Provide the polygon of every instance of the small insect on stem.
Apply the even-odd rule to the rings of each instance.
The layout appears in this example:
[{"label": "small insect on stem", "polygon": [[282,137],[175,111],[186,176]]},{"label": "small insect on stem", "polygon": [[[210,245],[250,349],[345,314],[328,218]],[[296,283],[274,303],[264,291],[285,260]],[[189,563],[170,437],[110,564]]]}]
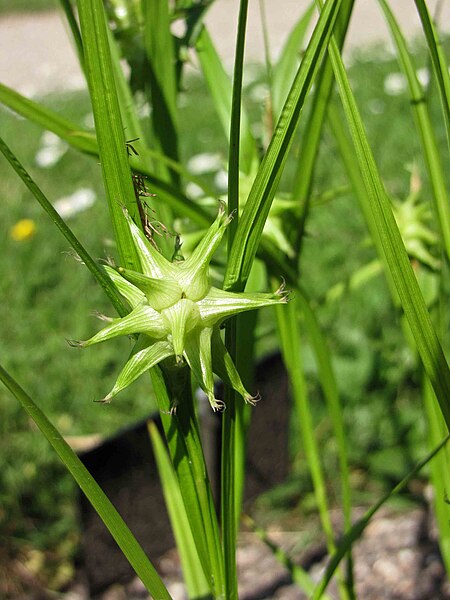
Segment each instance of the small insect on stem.
[{"label": "small insect on stem", "polygon": [[155,214],[155,211],[142,199],[149,197],[154,197],[157,195],[148,192],[145,181],[146,179],[144,175],[133,173],[132,177],[135,195],[138,207],[142,227],[145,235],[155,248],[158,248],[154,238],[154,233],[161,236],[170,234],[168,230],[158,219],[151,218],[149,213]]},{"label": "small insect on stem", "polygon": [[132,144],[140,139],[141,138],[133,138],[135,139],[127,140],[125,143],[127,151],[128,157],[130,157],[134,154],[136,156],[140,155],[139,154]]},{"label": "small insect on stem", "polygon": [[[142,227],[145,235],[156,249],[157,245],[154,239],[154,234],[163,235],[168,235],[169,232],[165,226],[155,219],[149,219],[149,211],[155,214],[155,211],[148,206],[141,198],[154,197],[157,195],[148,192],[146,185],[146,177],[139,173],[132,173],[132,179],[135,197],[138,207]],[[138,156],[139,154],[132,144],[140,139],[138,138],[125,141],[128,157],[133,155]]]},{"label": "small insect on stem", "polygon": [[137,201],[141,197],[153,197],[157,195],[155,194],[149,193],[146,186],[146,178],[144,175],[137,173],[133,173],[132,175],[133,185],[135,194]]}]

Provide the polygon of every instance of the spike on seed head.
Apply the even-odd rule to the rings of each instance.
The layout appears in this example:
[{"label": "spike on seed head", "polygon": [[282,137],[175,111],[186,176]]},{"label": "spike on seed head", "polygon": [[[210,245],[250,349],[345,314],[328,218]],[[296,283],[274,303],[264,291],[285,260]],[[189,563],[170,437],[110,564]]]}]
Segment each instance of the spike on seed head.
[{"label": "spike on seed head", "polygon": [[259,392],[257,392],[257,393],[255,396],[247,395],[244,397],[244,401],[247,403],[253,405],[251,406],[256,406],[257,403],[261,400],[261,396]]},{"label": "spike on seed head", "polygon": [[280,301],[284,303],[286,303],[292,299],[292,291],[290,290],[286,290],[286,283],[284,278],[282,276],[282,281],[279,287],[274,293],[276,295],[280,297]]},{"label": "spike on seed head", "polygon": [[236,213],[236,209],[235,209],[228,215],[224,222],[224,226],[227,227],[234,218],[234,217]]},{"label": "spike on seed head", "polygon": [[281,283],[278,289],[276,290],[275,294],[278,295],[282,295],[285,293],[286,285],[285,279],[282,276],[281,279]]},{"label": "spike on seed head", "polygon": [[106,404],[110,404],[112,399],[112,396],[108,394],[105,398],[97,400],[94,400],[95,403]]},{"label": "spike on seed head", "polygon": [[100,263],[106,266],[108,266],[116,270],[118,270],[118,268],[115,262],[113,257],[109,256],[105,257],[107,258],[101,259],[100,258]]},{"label": "spike on seed head", "polygon": [[227,409],[224,401],[214,398],[213,400],[209,400],[213,411],[216,412],[223,412]]},{"label": "spike on seed head", "polygon": [[70,250],[64,251],[61,253],[63,254],[79,263],[84,265],[85,263],[84,261],[76,251],[72,249],[68,249]]},{"label": "spike on seed head", "polygon": [[95,310],[91,312],[92,315],[100,320],[107,322],[112,322],[114,319],[103,314],[98,311]]},{"label": "spike on seed head", "polygon": [[85,345],[86,344],[82,341],[81,341],[69,339],[66,340],[69,346],[72,347],[83,348]]}]

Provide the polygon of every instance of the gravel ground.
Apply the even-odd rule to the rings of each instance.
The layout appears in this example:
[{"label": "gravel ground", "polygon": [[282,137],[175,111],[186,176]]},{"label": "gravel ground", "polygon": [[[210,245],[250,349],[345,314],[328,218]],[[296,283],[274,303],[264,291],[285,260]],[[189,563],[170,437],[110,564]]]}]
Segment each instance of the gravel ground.
[{"label": "gravel ground", "polygon": [[[79,69],[75,54],[66,34],[66,28],[60,15],[54,12],[44,12],[31,15],[21,14],[0,17],[0,82],[30,96],[40,96],[53,91],[84,88],[84,81]],[[357,0],[348,39],[348,49],[382,40],[388,40],[388,34],[376,0]],[[207,22],[221,55],[229,67],[232,63],[234,52],[234,40],[239,0],[217,0],[208,13]],[[266,0],[267,20],[269,24],[270,45],[274,56],[279,51],[292,25],[308,5],[310,0]],[[249,2],[248,35],[246,55],[248,61],[261,61],[263,57],[263,43],[258,1]],[[405,33],[410,37],[419,29],[419,23],[413,0],[395,0],[392,4]],[[450,0],[441,0],[440,22],[445,30],[450,30]],[[433,0],[428,3],[432,10],[439,4],[439,0]]]},{"label": "gravel ground", "polygon": [[[356,597],[360,600],[450,600],[450,585],[446,577],[435,538],[435,531],[427,510],[418,508],[398,514],[383,509],[367,527],[361,540],[355,545],[353,554]],[[292,582],[286,569],[277,562],[270,551],[254,534],[246,532],[240,534],[237,556],[240,600],[308,600],[307,596]],[[173,600],[187,600],[177,553],[173,550],[165,554],[159,561],[158,568]],[[325,546],[319,542],[294,555],[295,562],[307,569],[314,582],[320,581],[326,565]],[[141,582],[137,578],[125,585],[115,584],[94,600],[151,600]],[[298,545],[299,531],[278,531],[274,528],[269,534],[273,542],[279,545],[292,555],[292,549]],[[82,582],[77,582],[65,596],[65,600],[90,600],[87,588]],[[330,600],[339,599],[336,582],[332,581],[327,592]]]}]

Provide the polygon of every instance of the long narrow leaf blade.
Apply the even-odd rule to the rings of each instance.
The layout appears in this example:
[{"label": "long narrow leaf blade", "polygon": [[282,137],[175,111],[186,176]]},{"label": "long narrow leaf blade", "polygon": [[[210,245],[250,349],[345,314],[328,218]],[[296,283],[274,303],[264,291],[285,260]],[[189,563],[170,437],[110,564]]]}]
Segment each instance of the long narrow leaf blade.
[{"label": "long narrow leaf blade", "polygon": [[46,197],[16,157],[0,137],[0,150],[22,180],[67,240],[72,247],[94,276],[107,294],[120,316],[124,316],[128,311],[125,306],[119,293],[111,280],[103,268],[97,264],[60,216],[51,203]]},{"label": "long narrow leaf blade", "polygon": [[259,169],[243,211],[229,259],[225,280],[225,287],[238,290],[243,288],[250,272],[251,266],[258,248],[263,229],[281,176],[305,100],[326,49],[340,4],[340,0],[328,0],[316,26],[279,120],[273,137]]},{"label": "long narrow leaf blade", "polygon": [[[450,506],[447,501],[450,496],[450,452],[447,446],[430,464],[431,483],[433,487],[433,506],[439,532],[439,544],[444,564],[448,574],[450,571]],[[431,448],[435,447],[442,438],[445,433],[445,424],[440,413],[433,390],[428,380],[425,378],[422,386],[424,398],[425,407],[427,414],[429,444]]]},{"label": "long narrow leaf blade", "polygon": [[[210,225],[210,218],[200,206],[190,200],[186,195],[169,183],[156,176],[154,170],[148,166],[159,163],[182,176],[187,181],[191,181],[200,187],[207,196],[214,197],[216,192],[212,189],[200,178],[193,175],[178,162],[171,159],[156,151],[145,146],[144,148],[139,148],[139,156],[131,156],[129,162],[133,171],[143,174],[147,177],[152,187],[151,191],[157,194],[157,201],[161,200],[169,206],[178,216],[188,218],[198,225],[205,226]],[[12,110],[57,135],[79,151],[98,156],[99,151],[95,135],[82,129],[76,124],[60,116],[53,111],[44,107],[39,104],[0,84],[0,101]]]},{"label": "long narrow leaf blade", "polygon": [[293,76],[297,70],[301,56],[301,47],[312,17],[314,13],[314,3],[311,4],[302,15],[290,33],[278,60],[273,67],[272,72],[272,108],[275,118],[278,118],[292,83]]},{"label": "long narrow leaf blade", "polygon": [[73,6],[70,0],[60,0],[61,7],[64,12],[66,16],[67,22],[71,31],[72,36],[74,44],[76,49],[79,62],[82,69],[84,72],[84,54],[80,30],[75,15]]},{"label": "long narrow leaf blade", "polygon": [[[238,597],[236,561],[236,543],[240,512],[241,490],[239,485],[244,467],[245,459],[242,420],[242,410],[236,409],[236,395],[231,386],[227,386],[225,392],[225,401],[228,408],[223,415],[222,447],[221,466],[221,518],[225,572],[225,588],[227,598],[233,599]],[[229,214],[235,213],[235,217],[228,227],[228,248],[232,247],[239,216],[240,131],[241,117],[241,104],[244,54],[248,6],[248,0],[240,0],[233,78],[231,116],[229,140],[229,170],[228,210]],[[231,356],[235,362],[237,351],[237,319],[232,319],[228,325],[224,341]]]},{"label": "long narrow leaf blade", "polygon": [[450,262],[450,206],[444,176],[441,158],[425,99],[424,91],[418,79],[404,38],[393,14],[385,0],[379,0],[397,48],[400,60],[408,81],[412,107],[416,120],[422,143],[423,151],[433,193],[437,218],[447,258]]},{"label": "long narrow leaf blade", "polygon": [[424,0],[415,0],[416,5],[422,24],[427,41],[431,57],[434,70],[438,83],[445,120],[448,145],[450,149],[450,76],[446,59],[443,51],[442,44],[437,31],[430,17],[428,9]]},{"label": "long narrow leaf blade", "polygon": [[389,492],[384,496],[359,519],[343,537],[335,554],[331,557],[323,577],[312,596],[312,600],[319,600],[323,595],[337,567],[354,542],[359,538],[373,517],[384,504],[396,494],[400,493],[424,466],[432,460],[450,440],[450,435],[447,435],[439,445],[438,445],[422,460]]},{"label": "long narrow leaf blade", "polygon": [[[195,48],[206,83],[225,135],[229,137],[231,117],[232,97],[232,88],[230,80],[225,70],[208,32],[206,28],[203,27],[196,41]],[[251,132],[249,121],[245,111],[241,111],[241,154],[240,167],[243,173],[249,173],[257,157],[256,143]]]},{"label": "long narrow leaf blade", "polygon": [[94,135],[84,131],[77,125],[53,111],[32,100],[28,99],[17,92],[0,83],[0,102],[18,114],[29,120],[54,133],[82,152],[90,154],[98,154],[98,147]]},{"label": "long narrow leaf blade", "polygon": [[112,64],[116,84],[117,94],[123,122],[125,134],[127,140],[140,140],[144,141],[144,132],[135,109],[132,91],[126,78],[120,62],[121,57],[118,43],[110,30],[107,30]]},{"label": "long narrow leaf blade", "polygon": [[[334,76],[331,63],[327,55],[317,78],[313,101],[314,110],[312,110],[306,124],[292,188],[292,195],[299,202],[298,213],[300,217],[300,223],[296,237],[295,247],[301,252],[301,245],[305,229],[305,225],[309,212],[309,203],[322,133],[326,112],[329,105],[334,83]],[[335,35],[341,49],[344,43],[354,4],[354,0],[343,0],[336,22],[337,33]]]},{"label": "long narrow leaf blade", "polygon": [[7,388],[20,403],[45,436],[89,500],[110,532],[137,574],[151,594],[156,598],[163,600],[172,600],[155,569],[117,511],[81,461],[40,409],[11,376],[0,365],[0,379]]},{"label": "long narrow leaf blade", "polygon": [[[149,67],[149,79],[152,103],[152,119],[154,131],[160,149],[168,156],[173,159],[177,159],[178,153],[177,94],[174,49],[174,40],[170,30],[170,23],[169,2],[165,0],[143,0],[145,52]],[[172,178],[175,184],[176,179]]]},{"label": "long narrow leaf blade", "polygon": [[[155,392],[172,461],[179,481],[184,503],[187,508],[192,531],[195,531],[195,540],[197,551],[205,573],[209,575],[209,581],[216,596],[221,597],[224,593],[224,580],[219,529],[201,445],[190,388],[190,381],[183,390],[178,390],[177,395],[170,397],[165,375],[158,366],[150,371],[153,388]],[[179,403],[175,412],[171,400]]]},{"label": "long narrow leaf blade", "polygon": [[150,422],[148,426],[166,505],[182,566],[184,579],[188,593],[189,598],[205,598],[211,591],[202,568],[198,555],[186,510],[184,506],[179,484],[165,447],[155,423]]},{"label": "long narrow leaf blade", "polygon": [[277,326],[283,360],[287,370],[297,413],[303,447],[313,483],[315,496],[322,525],[326,538],[328,550],[332,553],[335,549],[333,531],[326,493],[325,479],[320,459],[319,449],[314,434],[315,430],[302,362],[302,352],[296,304],[296,300],[291,300],[286,307],[276,306]]},{"label": "long narrow leaf blade", "polygon": [[344,109],[353,141],[358,162],[365,184],[367,200],[367,210],[373,225],[376,229],[384,260],[399,296],[400,302],[412,332],[420,358],[434,389],[447,425],[450,430],[450,371],[438,337],[434,329],[422,294],[408,257],[387,196],[380,178],[348,80],[340,54],[332,39],[330,46],[330,54]]},{"label": "long narrow leaf blade", "polygon": [[113,69],[108,40],[108,35],[103,4],[102,0],[78,0],[78,6],[84,51],[86,72],[91,97],[104,184],[121,262],[123,266],[140,271],[140,264],[122,208],[126,207],[129,213],[136,222],[140,222],[126,149],[124,130],[120,112]]},{"label": "long narrow leaf blade", "polygon": [[304,319],[304,324],[314,352],[319,375],[320,384],[324,394],[337,442],[342,491],[342,500],[346,527],[350,524],[351,514],[351,498],[350,475],[348,461],[348,453],[342,408],[340,402],[338,389],[331,358],[325,338],[319,324],[317,316],[304,292],[296,287],[296,300]]}]

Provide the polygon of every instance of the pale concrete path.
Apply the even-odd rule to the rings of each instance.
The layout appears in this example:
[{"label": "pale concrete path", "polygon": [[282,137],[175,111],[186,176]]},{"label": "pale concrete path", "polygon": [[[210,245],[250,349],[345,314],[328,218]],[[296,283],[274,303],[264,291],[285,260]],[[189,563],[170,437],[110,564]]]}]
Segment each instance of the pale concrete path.
[{"label": "pale concrete path", "polygon": [[[84,88],[84,80],[80,72],[75,54],[68,37],[62,15],[54,12],[29,15],[13,15],[0,17],[0,81],[28,96],[40,96],[53,91]],[[356,0],[348,41],[348,49],[388,38],[387,31],[377,0]],[[231,66],[233,60],[237,15],[239,0],[216,0],[208,14],[207,21],[210,31],[227,66]],[[270,44],[272,53],[276,56],[295,22],[309,4],[309,0],[265,0],[270,32]],[[263,61],[263,43],[258,0],[250,0],[246,57],[250,61]],[[405,33],[411,37],[420,27],[413,0],[393,0],[392,4]],[[450,30],[450,0],[441,0],[441,11],[440,22],[445,30]],[[430,0],[429,7],[434,11],[440,0]]]}]

